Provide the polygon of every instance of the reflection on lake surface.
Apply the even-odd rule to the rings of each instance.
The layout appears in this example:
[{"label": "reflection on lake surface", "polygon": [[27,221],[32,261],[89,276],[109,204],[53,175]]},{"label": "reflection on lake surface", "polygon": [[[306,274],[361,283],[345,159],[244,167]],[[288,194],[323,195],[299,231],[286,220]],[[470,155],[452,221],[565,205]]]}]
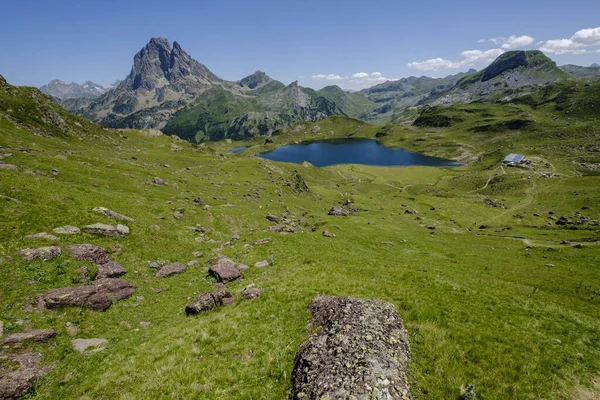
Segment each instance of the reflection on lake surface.
[{"label": "reflection on lake surface", "polygon": [[360,164],[374,166],[456,166],[462,165],[455,161],[413,153],[403,149],[386,147],[377,141],[370,139],[336,139],[301,143],[283,146],[269,152],[258,154],[259,157],[275,161],[298,163],[307,161],[316,166],[322,167],[340,164]]}]

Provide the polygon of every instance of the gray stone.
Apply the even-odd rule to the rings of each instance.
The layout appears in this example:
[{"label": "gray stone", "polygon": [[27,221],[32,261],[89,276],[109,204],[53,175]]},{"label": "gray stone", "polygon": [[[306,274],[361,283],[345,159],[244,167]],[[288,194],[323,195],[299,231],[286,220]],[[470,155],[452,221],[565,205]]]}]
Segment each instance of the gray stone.
[{"label": "gray stone", "polygon": [[25,258],[25,260],[30,261],[37,259],[42,259],[48,261],[53,259],[61,255],[63,253],[59,247],[51,246],[52,247],[31,248],[27,248],[20,251],[19,250],[19,254]]},{"label": "gray stone", "polygon": [[308,329],[313,332],[309,338],[298,350],[292,375],[292,387],[290,399],[368,399],[397,400],[410,398],[409,375],[408,363],[410,358],[408,336],[401,318],[393,305],[377,300],[364,300],[326,296],[316,296],[307,307],[313,316]]},{"label": "gray stone", "polygon": [[18,171],[18,167],[14,165],[10,164],[1,164],[0,162],[0,169],[15,171]]},{"label": "gray stone", "polygon": [[336,236],[336,235],[326,230],[325,231],[324,230],[322,234],[324,237],[335,238]]},{"label": "gray stone", "polygon": [[257,261],[254,265],[255,267],[262,268],[267,267],[271,264],[267,261],[266,260],[258,262]]},{"label": "gray stone", "polygon": [[87,354],[93,353],[104,350],[105,347],[108,342],[106,339],[100,338],[93,338],[91,339],[75,339],[71,340],[72,347],[76,350],[82,353]]},{"label": "gray stone", "polygon": [[241,277],[240,271],[235,267],[235,263],[231,262],[219,262],[218,264],[214,265],[209,268],[209,274],[215,277],[219,283],[220,282],[225,283],[225,284],[238,279]]},{"label": "gray stone", "polygon": [[155,277],[159,278],[170,277],[170,276],[184,272],[187,268],[185,264],[177,263],[173,263],[175,264],[170,264],[166,265],[159,269],[155,275]]},{"label": "gray stone", "polygon": [[72,226],[67,226],[58,227],[53,230],[53,232],[58,234],[69,235],[76,234],[80,233],[80,229],[78,227]]},{"label": "gray stone", "polygon": [[103,278],[116,278],[121,276],[127,273],[127,272],[118,262],[110,261],[107,263],[99,265],[98,270],[98,278],[102,279]]},{"label": "gray stone", "polygon": [[40,304],[49,309],[56,309],[71,306],[87,308],[92,310],[103,311],[109,308],[114,302],[125,299],[132,295],[136,288],[136,286],[122,279],[106,278],[97,280],[91,285],[87,286],[69,287],[55,289],[40,297]]},{"label": "gray stone", "polygon": [[33,386],[33,381],[40,379],[52,369],[54,365],[47,365],[43,367],[39,366],[43,355],[36,353],[25,353],[23,354],[8,354],[5,356],[0,356],[0,359],[7,359],[19,367],[15,370],[0,369],[0,399],[7,400],[19,399],[30,391]]},{"label": "gray stone", "polygon": [[350,215],[350,212],[346,209],[342,207],[338,206],[336,206],[331,209],[330,209],[328,214],[334,216],[346,216]]},{"label": "gray stone", "polygon": [[20,343],[25,341],[29,341],[42,342],[43,343],[48,341],[56,335],[56,331],[52,329],[44,329],[40,330],[33,330],[9,335],[1,339],[2,344],[15,344]]},{"label": "gray stone", "polygon": [[93,212],[104,215],[111,218],[119,220],[121,220],[129,222],[134,222],[135,220],[131,218],[118,213],[104,207],[94,207]]},{"label": "gray stone", "polygon": [[71,253],[71,258],[81,261],[86,261],[101,265],[109,262],[110,261],[108,257],[104,248],[97,246],[89,244],[78,244],[69,246],[68,248]]},{"label": "gray stone", "polygon": [[262,289],[258,288],[245,288],[242,293],[242,295],[245,299],[250,300],[260,296],[262,293]]},{"label": "gray stone", "polygon": [[58,241],[60,239],[59,238],[55,236],[45,232],[41,232],[41,233],[34,234],[32,235],[28,235],[24,237],[25,239],[40,240]]},{"label": "gray stone", "polygon": [[195,315],[201,312],[207,311],[229,302],[229,299],[234,299],[231,293],[224,285],[220,282],[212,292],[201,294],[185,307],[186,315]]},{"label": "gray stone", "polygon": [[112,225],[100,223],[89,225],[83,227],[82,230],[87,233],[96,234],[107,236],[120,237],[127,235],[130,231],[128,227],[120,224],[116,225]]}]

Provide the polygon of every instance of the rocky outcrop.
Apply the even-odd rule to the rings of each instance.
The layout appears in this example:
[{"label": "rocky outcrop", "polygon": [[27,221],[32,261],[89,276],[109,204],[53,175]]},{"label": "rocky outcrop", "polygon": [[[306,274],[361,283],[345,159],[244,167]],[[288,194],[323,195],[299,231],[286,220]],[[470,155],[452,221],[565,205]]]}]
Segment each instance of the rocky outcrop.
[{"label": "rocky outcrop", "polygon": [[225,303],[224,299],[233,299],[231,292],[226,288],[224,284],[220,283],[217,286],[214,291],[202,294],[196,298],[190,303],[185,308],[186,315],[195,315],[199,313],[213,309]]},{"label": "rocky outcrop", "polygon": [[121,265],[113,261],[111,261],[104,264],[98,265],[98,271],[97,278],[101,279],[104,278],[117,278],[126,274],[127,272]]},{"label": "rocky outcrop", "polygon": [[241,276],[240,271],[236,267],[235,263],[231,262],[224,261],[220,261],[219,263],[214,265],[209,268],[209,274],[216,278],[218,282],[226,284],[235,280],[239,279]]},{"label": "rocky outcrop", "polygon": [[35,330],[12,334],[5,337],[0,340],[1,343],[9,345],[21,343],[27,341],[31,341],[44,343],[56,336],[56,331],[52,329],[43,329],[39,330]]},{"label": "rocky outcrop", "polygon": [[25,353],[21,354],[9,354],[5,356],[0,356],[0,361],[6,359],[12,363],[16,364],[17,369],[4,368],[0,367],[0,399],[5,400],[19,399],[32,389],[34,380],[41,378],[49,372],[53,367],[53,365],[47,365],[43,367],[39,365],[42,359],[42,355],[38,353]]},{"label": "rocky outcrop", "polygon": [[87,233],[103,235],[106,236],[121,237],[129,234],[129,228],[126,226],[118,224],[119,225],[112,225],[101,223],[97,223],[95,224],[89,225],[82,227],[82,230]]},{"label": "rocky outcrop", "polygon": [[511,52],[505,53],[499,57],[491,64],[486,68],[484,72],[482,77],[482,81],[487,81],[508,70],[528,65],[528,59],[527,54],[523,51],[517,51],[515,52]]},{"label": "rocky outcrop", "polygon": [[408,378],[409,371],[408,366],[410,355],[407,334],[401,318],[393,305],[377,300],[364,300],[326,296],[317,296],[310,303],[308,308],[312,316],[310,329],[315,331],[299,349],[295,359],[292,375],[291,399],[374,399],[389,400],[410,398]]},{"label": "rocky outcrop", "polygon": [[78,244],[69,246],[68,249],[71,253],[71,257],[76,260],[82,261],[86,261],[101,265],[110,262],[105,249],[101,247],[89,244]]},{"label": "rocky outcrop", "polygon": [[162,267],[155,275],[155,277],[160,278],[169,277],[174,275],[179,274],[185,271],[187,267],[186,265],[180,263],[176,263],[174,264],[169,264]]},{"label": "rocky outcrop", "polygon": [[121,220],[129,222],[133,222],[136,221],[132,218],[128,217],[104,207],[94,207],[93,212],[104,215],[111,218],[119,220]]},{"label": "rocky outcrop", "polygon": [[109,308],[113,303],[127,298],[132,295],[136,288],[136,286],[124,280],[120,279],[105,278],[97,280],[93,284],[88,286],[70,287],[55,289],[40,297],[40,305],[49,309],[57,309],[69,306],[81,307],[99,311],[103,311]]}]

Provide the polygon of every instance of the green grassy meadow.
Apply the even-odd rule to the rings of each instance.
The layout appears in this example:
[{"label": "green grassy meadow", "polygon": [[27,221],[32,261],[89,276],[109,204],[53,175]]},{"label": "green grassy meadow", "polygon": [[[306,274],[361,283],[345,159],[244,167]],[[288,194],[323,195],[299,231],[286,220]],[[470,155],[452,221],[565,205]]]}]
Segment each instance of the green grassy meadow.
[{"label": "green grassy meadow", "polygon": [[[596,145],[600,129],[596,118],[581,118],[533,101],[529,104],[470,104],[432,110],[449,118],[450,127],[373,126],[337,116],[277,133],[272,144],[264,144],[264,138],[194,145],[167,136],[147,137],[135,131],[110,131],[60,113],[70,127],[74,121],[83,126],[63,135],[41,129],[39,121],[0,119],[0,155],[11,153],[0,161],[18,166],[19,171],[0,170],[0,294],[0,317],[6,334],[29,329],[55,328],[59,334],[48,344],[30,345],[44,354],[44,364],[57,363],[27,397],[38,399],[286,399],[296,350],[307,337],[308,301],[317,294],[381,299],[396,305],[408,331],[412,354],[411,383],[414,399],[462,399],[471,383],[477,399],[592,399],[600,397],[600,226],[591,224],[558,226],[551,217],[600,219],[600,176],[587,172],[581,164],[599,163],[599,156],[587,147]],[[326,168],[271,162],[253,155],[294,141],[347,137],[377,137],[386,145],[462,160],[467,165],[454,168],[413,167],[391,168],[345,165]],[[128,272],[123,278],[138,286],[133,296],[100,313],[76,308],[38,311],[37,296],[52,288],[77,285],[80,262],[70,259],[66,246],[79,243],[102,245]],[[22,237],[66,225],[81,226],[97,222],[115,223],[91,210],[101,205],[135,219],[126,238],[111,238],[82,234],[59,237],[63,255],[55,260],[27,262],[15,254],[19,249],[49,245],[47,241],[28,240]],[[205,268],[214,263],[218,252],[250,266],[241,279],[228,285],[237,302],[197,316],[185,317],[184,307],[194,297],[215,287]],[[204,253],[196,265],[170,278],[156,279],[149,261],[190,262],[196,250]],[[280,215],[287,210],[304,228],[294,233],[270,233],[266,214]],[[85,356],[71,349],[71,338],[107,338],[106,350]],[[501,166],[500,160],[510,152],[524,153],[534,161],[530,168]],[[359,211],[348,217],[328,216],[328,210],[348,198]],[[240,291],[249,286],[264,288],[263,295],[252,301],[242,300]],[[528,121],[525,128],[513,130],[505,125],[512,120]],[[168,187],[145,183],[156,176],[168,181]],[[268,244],[244,246],[262,238],[272,238]],[[269,259],[271,266],[257,269],[253,263]],[[240,145],[250,148],[235,155],[227,151]],[[200,195],[207,206],[197,207],[191,201]],[[68,333],[67,323],[80,329],[74,337]],[[568,97],[566,102],[577,108],[579,98]],[[336,234],[335,239],[321,236],[324,229]],[[184,209],[181,221],[172,217],[178,209]],[[545,179],[541,173],[550,171],[560,176]],[[208,230],[203,234],[192,229],[200,226]],[[172,151],[173,142],[184,150]]]}]

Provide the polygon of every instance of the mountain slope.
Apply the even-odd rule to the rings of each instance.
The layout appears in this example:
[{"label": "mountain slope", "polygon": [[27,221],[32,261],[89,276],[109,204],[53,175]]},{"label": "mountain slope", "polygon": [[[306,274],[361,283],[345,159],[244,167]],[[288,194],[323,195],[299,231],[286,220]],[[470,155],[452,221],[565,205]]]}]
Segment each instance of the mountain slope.
[{"label": "mountain slope", "polygon": [[475,101],[492,101],[512,98],[527,94],[533,91],[535,87],[563,79],[568,79],[569,75],[559,69],[554,62],[547,57],[540,51],[509,51],[500,56],[486,68],[476,73],[460,79],[451,89],[435,94],[421,104],[438,105],[464,103]]},{"label": "mountain slope", "polygon": [[560,66],[559,68],[563,71],[572,76],[576,78],[580,78],[584,79],[589,78],[600,78],[600,66],[594,65],[588,67],[573,65],[569,64],[569,65]]}]

